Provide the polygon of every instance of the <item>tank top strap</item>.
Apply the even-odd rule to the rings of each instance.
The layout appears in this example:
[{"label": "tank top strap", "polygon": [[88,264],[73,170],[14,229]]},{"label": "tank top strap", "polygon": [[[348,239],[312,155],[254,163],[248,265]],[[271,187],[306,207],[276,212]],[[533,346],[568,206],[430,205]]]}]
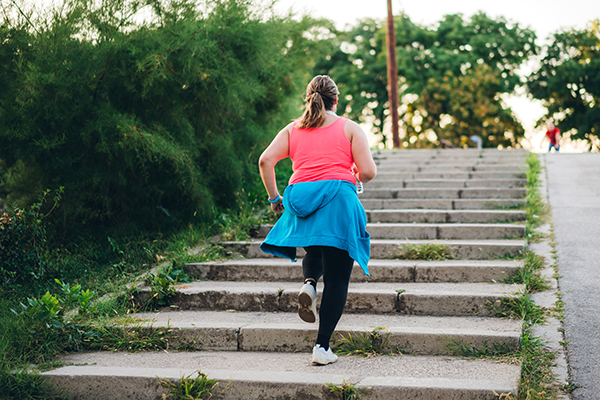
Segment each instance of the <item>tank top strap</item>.
[{"label": "tank top strap", "polygon": [[[332,128],[332,127],[340,122],[340,120],[345,122],[349,119],[342,117],[337,116],[339,117],[331,124],[327,126],[323,127],[314,128],[310,128],[311,130],[314,129],[325,129]],[[294,130],[301,129],[296,126],[299,124],[300,120],[298,119],[294,121],[292,127],[292,133]]]}]

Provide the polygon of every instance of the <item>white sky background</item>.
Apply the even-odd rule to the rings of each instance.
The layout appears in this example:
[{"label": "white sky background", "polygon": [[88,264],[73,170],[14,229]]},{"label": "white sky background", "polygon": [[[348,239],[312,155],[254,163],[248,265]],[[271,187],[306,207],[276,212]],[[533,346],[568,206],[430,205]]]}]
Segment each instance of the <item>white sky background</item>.
[{"label": "white sky background", "polygon": [[[441,20],[444,15],[461,13],[467,18],[480,11],[485,12],[490,18],[503,17],[513,23],[517,23],[522,27],[527,27],[535,31],[540,45],[547,43],[546,39],[556,31],[574,28],[579,29],[587,27],[592,20],[600,19],[600,0],[545,0],[505,0],[501,1],[477,0],[419,0],[415,1],[399,0],[392,0],[392,8],[395,16],[403,10],[413,22],[424,25],[431,25]],[[292,9],[299,14],[310,14],[316,17],[323,17],[333,20],[340,29],[349,24],[355,24],[357,20],[369,17],[379,19],[385,18],[387,14],[387,0],[279,0],[276,8],[283,12]],[[531,101],[522,90],[520,94],[507,98],[506,102],[524,125],[526,132],[526,141],[523,145],[533,151],[547,151],[547,141],[543,141],[545,129],[534,129],[535,121],[544,114],[544,109],[539,102]],[[574,144],[564,143],[560,151],[582,151]],[[533,66],[524,67],[524,72],[529,73]]]}]

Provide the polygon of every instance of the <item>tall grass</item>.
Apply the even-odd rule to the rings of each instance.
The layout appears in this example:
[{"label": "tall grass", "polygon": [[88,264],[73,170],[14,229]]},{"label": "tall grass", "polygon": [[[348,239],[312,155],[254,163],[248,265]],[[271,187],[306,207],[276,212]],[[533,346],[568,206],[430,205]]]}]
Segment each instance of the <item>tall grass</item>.
[{"label": "tall grass", "polygon": [[[526,293],[517,298],[506,300],[503,305],[503,311],[507,317],[519,318],[523,320],[523,324],[519,354],[521,365],[521,377],[519,391],[519,399],[526,400],[546,400],[555,399],[558,395],[558,390],[555,385],[555,378],[551,370],[556,354],[550,350],[544,341],[538,337],[534,337],[531,331],[534,325],[545,323],[549,311],[535,304],[529,294],[549,289],[549,282],[541,277],[540,271],[545,267],[546,259],[528,250],[525,255],[523,270],[516,276],[512,278],[514,283],[521,283],[526,285]],[[538,154],[530,153],[527,159],[528,169],[526,175],[528,182],[526,200],[527,230],[529,242],[535,242],[545,236],[535,230],[542,225],[551,221],[550,207],[544,200],[540,192],[542,168]]]},{"label": "tall grass", "polygon": [[542,167],[538,155],[531,152],[527,158],[528,169],[526,172],[526,177],[528,181],[526,197],[526,213],[528,237],[535,239],[535,229],[536,229],[543,224],[548,222],[550,215],[550,209],[548,204],[543,199],[540,190]]}]

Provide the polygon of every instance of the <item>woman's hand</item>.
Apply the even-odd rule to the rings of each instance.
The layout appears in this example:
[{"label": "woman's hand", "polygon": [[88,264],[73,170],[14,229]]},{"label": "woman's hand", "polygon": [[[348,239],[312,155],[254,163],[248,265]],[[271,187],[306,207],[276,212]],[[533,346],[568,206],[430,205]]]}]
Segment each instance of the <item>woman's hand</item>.
[{"label": "woman's hand", "polygon": [[271,207],[272,211],[278,214],[283,212],[284,210],[282,199],[281,199],[275,203],[271,203]]}]

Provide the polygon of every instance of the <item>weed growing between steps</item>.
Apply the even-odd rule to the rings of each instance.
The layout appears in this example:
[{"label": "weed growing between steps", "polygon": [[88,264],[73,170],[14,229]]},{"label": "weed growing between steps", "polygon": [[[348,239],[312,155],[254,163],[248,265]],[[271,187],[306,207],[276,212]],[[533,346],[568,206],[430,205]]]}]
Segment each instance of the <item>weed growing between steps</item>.
[{"label": "weed growing between steps", "polygon": [[399,259],[414,260],[441,261],[447,260],[453,258],[450,247],[447,245],[436,243],[427,243],[421,245],[407,244],[400,247],[400,252],[394,257]]},{"label": "weed growing between steps", "polygon": [[356,388],[356,386],[348,382],[347,383],[344,378],[342,385],[336,385],[329,382],[324,384],[331,394],[332,393],[338,394],[341,400],[360,400],[361,396],[369,393],[368,389]]},{"label": "weed growing between steps", "polygon": [[519,398],[524,400],[533,399],[556,399],[556,390],[553,385],[555,378],[551,370],[556,357],[555,353],[548,350],[546,345],[540,337],[534,337],[530,332],[529,327],[525,327],[522,334],[520,356],[521,366],[521,379],[519,387]]},{"label": "weed growing between steps", "polygon": [[91,326],[89,329],[93,332],[92,336],[86,338],[81,347],[87,350],[124,351],[131,352],[168,350],[171,336],[171,331],[170,327],[160,328],[155,328],[144,321],[138,320],[132,317],[127,317],[118,324],[110,320],[106,321],[99,325]]},{"label": "weed growing between steps", "polygon": [[542,324],[546,322],[547,312],[543,308],[535,304],[528,292],[526,292],[518,296],[502,298],[498,303],[493,305],[496,315],[506,318],[524,320],[524,324],[530,326],[538,324]]},{"label": "weed growing between steps", "polygon": [[524,206],[525,205],[520,202],[515,203],[508,205],[498,204],[490,202],[485,202],[485,206],[490,209],[501,210],[524,210]]},{"label": "weed growing between steps", "polygon": [[549,221],[550,215],[550,207],[543,199],[539,192],[540,178],[539,176],[542,170],[538,155],[534,153],[530,153],[527,159],[528,169],[526,173],[526,177],[528,181],[526,199],[527,239],[531,242],[537,242],[545,236],[541,233],[534,230],[538,228]]},{"label": "weed growing between steps", "polygon": [[547,290],[550,286],[549,282],[539,274],[546,264],[545,258],[530,251],[526,251],[523,263],[523,268],[519,269],[516,274],[508,277],[502,283],[513,284],[523,284],[526,286],[528,293],[535,293]]},{"label": "weed growing between steps", "polygon": [[[532,301],[528,299],[522,302],[528,305],[530,311],[524,310],[523,318],[524,323],[521,341],[521,361],[522,369],[520,387],[520,399],[555,399],[559,389],[555,386],[556,379],[551,370],[557,355],[548,348],[543,339],[532,335],[531,330],[533,325],[544,323],[547,317],[557,313],[558,303],[554,310],[541,310],[540,306],[530,305]],[[542,234],[535,231],[541,225],[550,222],[550,207],[543,199],[539,191],[542,169],[538,155],[531,153],[527,160],[529,169],[526,174],[528,180],[526,204],[528,239],[532,243],[546,237]],[[541,278],[539,272],[545,266],[546,260],[542,257],[528,251],[525,259],[526,267],[524,282],[528,293],[549,289],[549,283]],[[521,296],[529,298],[528,294]]]},{"label": "weed growing between steps", "polygon": [[174,260],[171,265],[165,269],[155,272],[151,272],[145,275],[144,280],[145,285],[150,288],[150,298],[142,305],[137,305],[137,309],[155,309],[171,305],[171,299],[176,293],[175,284],[188,283],[194,281],[186,275],[182,268],[178,267],[177,263]]},{"label": "weed growing between steps", "polygon": [[160,385],[168,390],[169,394],[163,396],[163,399],[182,400],[201,400],[222,398],[229,385],[219,391],[218,388],[220,381],[218,380],[208,378],[208,374],[198,371],[197,376],[192,379],[192,374],[183,377],[179,380],[175,381],[168,379],[159,377]]},{"label": "weed growing between steps", "polygon": [[364,357],[370,357],[384,355],[402,355],[402,350],[398,347],[389,345],[389,340],[390,332],[384,328],[378,328],[368,333],[349,333],[337,340],[335,345],[332,350],[339,355],[356,355]]},{"label": "weed growing between steps", "polygon": [[490,347],[485,341],[483,348],[470,347],[469,345],[462,345],[455,343],[451,344],[449,348],[450,354],[470,358],[489,358],[502,360],[508,362],[518,363],[518,360],[513,360],[507,359],[507,356],[514,355],[514,352],[509,345],[494,344]]}]

